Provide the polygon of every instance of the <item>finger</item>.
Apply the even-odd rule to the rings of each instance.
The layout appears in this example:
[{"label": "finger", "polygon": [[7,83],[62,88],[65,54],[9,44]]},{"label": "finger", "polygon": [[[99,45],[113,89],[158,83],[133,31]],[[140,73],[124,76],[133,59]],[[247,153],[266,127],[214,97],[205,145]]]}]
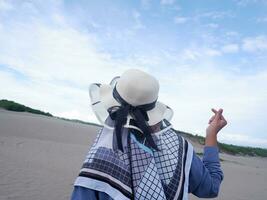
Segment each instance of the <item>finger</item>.
[{"label": "finger", "polygon": [[216,115],[217,111],[216,109],[212,108],[212,110],[211,108],[212,112],[214,112]]},{"label": "finger", "polygon": [[215,116],[215,120],[219,120],[220,119],[222,115],[223,109],[219,109],[216,114]]},{"label": "finger", "polygon": [[213,117],[209,120],[208,124],[212,123],[214,120],[215,116]]},{"label": "finger", "polygon": [[209,124],[210,123],[214,120],[215,116],[216,115],[212,116],[209,120]]},{"label": "finger", "polygon": [[224,121],[225,125],[228,123],[226,119],[225,119],[223,115],[221,115],[221,119]]}]

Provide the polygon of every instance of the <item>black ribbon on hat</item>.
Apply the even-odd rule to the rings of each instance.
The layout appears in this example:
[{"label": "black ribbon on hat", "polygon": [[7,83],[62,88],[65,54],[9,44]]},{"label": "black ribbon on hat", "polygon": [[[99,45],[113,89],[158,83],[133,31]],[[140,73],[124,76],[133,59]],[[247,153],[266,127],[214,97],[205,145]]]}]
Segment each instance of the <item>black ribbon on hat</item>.
[{"label": "black ribbon on hat", "polygon": [[109,111],[109,116],[110,114],[111,119],[115,121],[115,129],[118,148],[123,152],[122,137],[121,133],[123,125],[125,125],[127,121],[127,117],[129,113],[134,119],[138,128],[141,129],[144,135],[147,145],[148,146],[156,150],[158,150],[158,149],[151,135],[152,132],[150,127],[149,127],[147,122],[149,118],[146,112],[154,108],[156,104],[156,101],[155,101],[151,103],[137,106],[133,106],[125,101],[119,94],[115,86],[113,90],[113,96],[121,105],[114,111]]}]

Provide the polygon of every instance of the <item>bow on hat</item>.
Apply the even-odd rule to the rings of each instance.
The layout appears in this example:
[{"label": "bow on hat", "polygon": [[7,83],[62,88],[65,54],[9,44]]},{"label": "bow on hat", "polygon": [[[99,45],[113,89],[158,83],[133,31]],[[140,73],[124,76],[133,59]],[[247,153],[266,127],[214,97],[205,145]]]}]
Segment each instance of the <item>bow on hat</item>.
[{"label": "bow on hat", "polygon": [[147,120],[148,122],[149,118],[147,114],[147,111],[152,109],[155,107],[156,101],[155,101],[151,103],[137,106],[133,106],[125,101],[120,95],[117,90],[115,85],[113,92],[113,96],[120,104],[115,111],[111,109],[108,110],[111,119],[115,121],[115,132],[117,141],[118,149],[122,150],[123,152],[122,137],[122,133],[121,135],[123,125],[126,124],[128,114],[130,114],[134,119],[138,128],[141,129],[144,135],[148,147],[150,147],[156,150],[158,150],[158,149],[151,135],[151,129],[148,125]]}]

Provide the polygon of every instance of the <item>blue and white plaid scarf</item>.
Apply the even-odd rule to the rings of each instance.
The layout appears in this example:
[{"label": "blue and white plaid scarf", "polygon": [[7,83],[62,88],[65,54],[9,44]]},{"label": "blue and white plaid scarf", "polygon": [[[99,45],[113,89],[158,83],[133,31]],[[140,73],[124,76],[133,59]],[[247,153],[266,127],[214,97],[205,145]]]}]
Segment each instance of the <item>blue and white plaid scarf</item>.
[{"label": "blue and white plaid scarf", "polygon": [[173,200],[175,199],[184,200],[188,199],[188,189],[189,173],[191,165],[193,150],[192,145],[174,131],[170,124],[159,132],[151,134],[160,151],[152,150],[139,141],[135,131],[130,130],[126,151],[114,150],[113,145],[113,129],[103,127],[100,131],[93,145],[90,149],[83,164],[79,174],[74,184],[76,186],[80,186],[107,193],[111,197],[116,200],[125,200],[129,199],[144,200]]}]

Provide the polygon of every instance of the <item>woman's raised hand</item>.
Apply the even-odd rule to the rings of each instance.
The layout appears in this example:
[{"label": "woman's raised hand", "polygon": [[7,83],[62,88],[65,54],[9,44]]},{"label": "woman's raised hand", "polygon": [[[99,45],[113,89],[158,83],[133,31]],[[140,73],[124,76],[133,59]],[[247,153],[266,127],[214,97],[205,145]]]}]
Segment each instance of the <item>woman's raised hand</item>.
[{"label": "woman's raised hand", "polygon": [[222,114],[223,110],[224,109],[219,109],[218,111],[215,109],[213,108],[211,109],[214,114],[210,119],[208,123],[209,125],[206,130],[206,133],[207,135],[214,134],[216,135],[223,127],[227,125],[227,122]]}]

